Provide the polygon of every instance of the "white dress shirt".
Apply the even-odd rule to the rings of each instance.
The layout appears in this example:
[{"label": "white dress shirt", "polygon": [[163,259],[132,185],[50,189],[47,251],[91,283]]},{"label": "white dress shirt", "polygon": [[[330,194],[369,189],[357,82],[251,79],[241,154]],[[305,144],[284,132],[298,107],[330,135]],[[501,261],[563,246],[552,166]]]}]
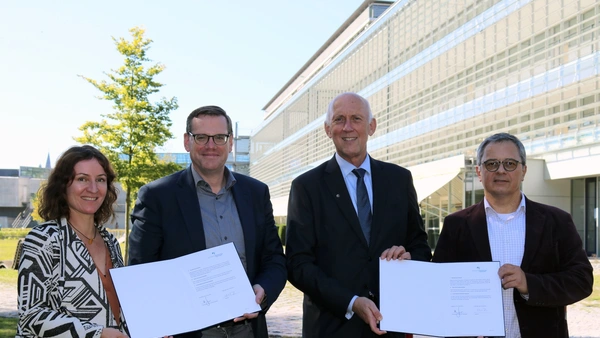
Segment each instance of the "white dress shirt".
[{"label": "white dress shirt", "polygon": [[[525,239],[525,198],[521,193],[521,201],[516,211],[508,214],[498,214],[484,197],[484,203],[487,223],[487,227],[490,246],[493,261],[499,261],[501,266],[505,264],[511,264],[516,266],[520,266],[523,258]],[[505,329],[507,338],[521,338],[518,319],[516,313],[513,297],[514,288],[502,290]]]},{"label": "white dress shirt", "polygon": [[[355,211],[358,215],[356,190],[357,184],[357,176],[351,170],[358,169],[354,165],[348,162],[336,153],[335,157],[342,174],[348,191],[352,201]],[[359,168],[365,169],[366,172],[363,179],[367,190],[371,206],[371,210],[373,210],[372,175],[371,177],[370,160],[368,153],[362,164],[358,167]],[[358,297],[356,294],[350,302],[345,316],[348,320],[352,317],[354,313],[352,310],[353,304]]]}]

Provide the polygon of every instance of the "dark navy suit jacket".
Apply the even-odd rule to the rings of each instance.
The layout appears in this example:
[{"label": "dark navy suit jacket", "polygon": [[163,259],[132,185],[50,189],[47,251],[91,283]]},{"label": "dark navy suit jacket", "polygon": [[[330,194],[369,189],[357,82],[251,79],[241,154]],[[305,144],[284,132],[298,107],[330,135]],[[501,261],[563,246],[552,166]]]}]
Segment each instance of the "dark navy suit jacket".
[{"label": "dark navy suit jacket", "polygon": [[305,294],[304,299],[303,338],[332,337],[366,337],[375,336],[364,321],[356,313],[349,321],[345,317],[347,308],[353,296],[368,296],[370,292],[379,297],[379,257],[384,250],[396,245],[402,245],[412,254],[412,259],[430,261],[431,250],[428,244],[410,171],[396,165],[371,159],[373,206],[370,245],[366,241],[340,169],[335,157],[328,161],[296,178],[292,184],[288,207],[287,236],[286,250],[289,281]]},{"label": "dark navy suit jacket", "polygon": [[[206,249],[202,219],[191,167],[143,186],[139,191],[138,196],[131,218],[133,224],[129,242],[129,264],[137,264],[174,258]],[[251,284],[260,284],[265,290],[267,297],[267,308],[276,300],[285,285],[286,279],[285,259],[281,243],[275,226],[268,187],[264,183],[244,175],[233,173],[237,182],[231,188],[243,230],[247,264],[247,274]],[[264,313],[261,313],[257,319],[252,321],[255,336],[267,338],[267,331]],[[181,335],[181,337],[201,337],[200,331]]]}]

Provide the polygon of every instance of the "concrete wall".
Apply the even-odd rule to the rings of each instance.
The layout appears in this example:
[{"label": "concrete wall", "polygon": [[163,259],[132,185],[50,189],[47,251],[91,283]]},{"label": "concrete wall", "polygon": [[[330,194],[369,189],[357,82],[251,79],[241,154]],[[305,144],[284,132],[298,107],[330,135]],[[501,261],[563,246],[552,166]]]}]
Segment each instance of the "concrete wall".
[{"label": "concrete wall", "polygon": [[569,179],[551,180],[546,180],[545,177],[546,168],[544,160],[532,159],[527,159],[527,172],[522,186],[522,190],[529,199],[541,203],[552,205],[571,213],[571,185]]},{"label": "concrete wall", "polygon": [[[46,180],[42,179],[21,177],[0,177],[0,227],[11,227],[13,222],[18,214],[30,205],[31,197],[37,193],[41,184]],[[119,192],[118,198],[114,209],[116,218],[105,225],[109,228],[116,228],[125,229],[125,212],[126,208],[125,201],[125,194],[119,183],[115,183]],[[132,208],[136,200],[132,200]]]},{"label": "concrete wall", "polygon": [[0,177],[0,207],[23,207],[20,201],[19,186],[19,177]]}]

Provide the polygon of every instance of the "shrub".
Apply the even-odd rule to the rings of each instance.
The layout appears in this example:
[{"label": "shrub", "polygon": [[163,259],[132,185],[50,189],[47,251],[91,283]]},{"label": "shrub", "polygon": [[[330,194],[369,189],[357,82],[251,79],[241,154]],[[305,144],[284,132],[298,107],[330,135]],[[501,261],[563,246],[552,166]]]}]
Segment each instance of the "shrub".
[{"label": "shrub", "polygon": [[3,239],[16,239],[23,238],[28,234],[31,229],[29,228],[0,228],[0,240]]},{"label": "shrub", "polygon": [[278,234],[282,243],[282,245],[285,245],[286,241],[286,225],[284,224],[277,224],[278,232]]}]

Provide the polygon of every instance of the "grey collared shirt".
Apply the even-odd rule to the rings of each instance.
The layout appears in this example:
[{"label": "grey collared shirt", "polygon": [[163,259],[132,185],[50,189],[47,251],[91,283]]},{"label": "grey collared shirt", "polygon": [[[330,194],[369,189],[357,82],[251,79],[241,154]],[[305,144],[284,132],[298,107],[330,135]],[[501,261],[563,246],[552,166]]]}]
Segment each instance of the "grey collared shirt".
[{"label": "grey collared shirt", "polygon": [[226,184],[217,194],[213,193],[211,188],[207,182],[192,168],[192,172],[196,188],[200,208],[204,231],[206,248],[209,248],[228,243],[233,242],[244,267],[247,271],[244,237],[243,231],[234,198],[233,199],[232,188],[236,181],[232,173],[225,167]]}]

